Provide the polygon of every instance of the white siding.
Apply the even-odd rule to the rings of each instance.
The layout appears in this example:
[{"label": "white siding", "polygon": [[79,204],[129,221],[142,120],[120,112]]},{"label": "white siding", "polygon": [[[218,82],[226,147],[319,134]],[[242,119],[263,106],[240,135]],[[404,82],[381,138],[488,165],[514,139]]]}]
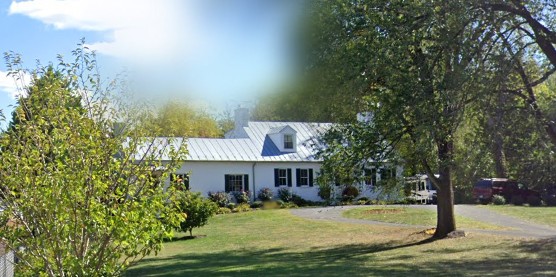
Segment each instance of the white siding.
[{"label": "white siding", "polygon": [[[225,191],[225,174],[245,174],[249,175],[249,191],[256,193],[263,188],[269,188],[274,191],[276,198],[279,187],[275,187],[274,172],[274,168],[291,168],[292,172],[292,187],[285,187],[291,189],[291,191],[305,199],[315,201],[321,200],[318,194],[318,187],[316,180],[320,167],[320,163],[301,163],[259,162],[255,163],[251,162],[203,162],[197,161],[193,162],[185,162],[181,168],[175,172],[178,174],[190,173],[190,189],[195,192],[201,192],[205,197],[210,192]],[[296,168],[309,169],[313,169],[314,179],[314,187],[307,186],[297,187],[296,182]]]}]

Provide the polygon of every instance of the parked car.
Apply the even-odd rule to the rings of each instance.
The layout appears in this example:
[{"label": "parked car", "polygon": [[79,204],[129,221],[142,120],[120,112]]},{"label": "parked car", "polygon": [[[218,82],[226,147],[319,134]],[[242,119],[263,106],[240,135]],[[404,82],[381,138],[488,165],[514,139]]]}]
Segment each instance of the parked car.
[{"label": "parked car", "polygon": [[504,197],[507,203],[520,204],[526,202],[530,202],[530,204],[535,204],[540,201],[540,193],[530,189],[525,185],[513,180],[505,178],[483,178],[474,185],[473,192],[473,197],[477,203],[478,202],[485,204],[491,202],[493,195],[500,195]]},{"label": "parked car", "polygon": [[548,206],[556,206],[556,185],[552,184],[553,185],[549,185],[545,186],[542,192],[541,196],[543,200],[546,204]]}]

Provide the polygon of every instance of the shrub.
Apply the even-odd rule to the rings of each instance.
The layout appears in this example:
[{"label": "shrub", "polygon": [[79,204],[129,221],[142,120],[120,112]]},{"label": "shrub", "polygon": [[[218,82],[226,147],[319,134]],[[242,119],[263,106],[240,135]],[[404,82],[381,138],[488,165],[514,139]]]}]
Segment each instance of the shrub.
[{"label": "shrub", "polygon": [[522,196],[520,195],[514,195],[511,199],[511,204],[518,206],[520,206],[524,204],[524,200]]},{"label": "shrub", "polygon": [[245,203],[242,203],[238,205],[231,211],[236,212],[242,212],[251,211],[251,208],[249,204]]},{"label": "shrub", "polygon": [[226,207],[230,202],[230,196],[228,193],[224,192],[209,192],[208,195],[209,199],[215,203],[220,207]]},{"label": "shrub", "polygon": [[237,204],[248,203],[250,202],[249,192],[247,191],[241,191],[239,192],[234,192],[233,195],[237,203]]},{"label": "shrub", "polygon": [[329,184],[319,184],[318,196],[322,199],[325,200],[330,200],[332,196],[333,192],[333,186]]},{"label": "shrub", "polygon": [[367,205],[368,200],[367,202],[367,200],[362,200],[360,199],[356,201],[355,204],[358,205]]},{"label": "shrub", "polygon": [[255,201],[249,206],[254,209],[257,208],[262,208],[263,206],[263,202],[259,201]]},{"label": "shrub", "polygon": [[202,197],[200,193],[195,193],[188,191],[184,191],[186,192],[182,192],[178,199],[178,206],[182,212],[184,212],[187,216],[186,220],[180,223],[180,227],[181,231],[185,232],[189,232],[190,236],[192,236],[192,229],[204,226],[208,221],[208,219],[214,215],[218,211],[218,206],[213,202],[209,200]]},{"label": "shrub", "polygon": [[234,203],[229,203],[225,206],[231,210],[233,210],[236,206],[236,204]]},{"label": "shrub", "polygon": [[296,194],[292,194],[292,201],[295,204],[300,207],[306,206],[310,203],[309,202],[298,195]]},{"label": "shrub", "polygon": [[278,196],[282,201],[286,202],[290,202],[292,201],[292,197],[293,195],[291,191],[287,188],[280,188],[278,191]]},{"label": "shrub", "polygon": [[529,195],[527,198],[527,203],[531,206],[541,206],[542,204],[541,198],[535,195]]},{"label": "shrub", "polygon": [[264,201],[268,201],[272,200],[273,196],[273,191],[269,188],[261,188],[263,189],[259,190],[258,195],[257,194],[258,199],[264,202]]},{"label": "shrub", "polygon": [[228,214],[232,212],[232,210],[228,208],[224,207],[219,207],[217,211],[216,210],[216,214]]},{"label": "shrub", "polygon": [[279,206],[278,202],[274,201],[266,201],[264,202],[263,203],[263,207],[261,208],[266,209],[278,209],[280,208],[280,204]]},{"label": "shrub", "polygon": [[358,196],[359,196],[359,190],[357,187],[353,186],[350,185],[350,186],[345,187],[342,192],[342,201],[345,202],[350,202]]},{"label": "shrub", "polygon": [[293,208],[297,208],[299,207],[295,204],[290,202],[285,202],[281,204],[280,207],[280,208],[285,209]]},{"label": "shrub", "polygon": [[492,203],[495,205],[505,205],[506,203],[506,199],[501,195],[493,195],[492,199]]},{"label": "shrub", "polygon": [[371,200],[367,197],[361,197],[356,200],[360,201],[364,201],[367,202]]}]

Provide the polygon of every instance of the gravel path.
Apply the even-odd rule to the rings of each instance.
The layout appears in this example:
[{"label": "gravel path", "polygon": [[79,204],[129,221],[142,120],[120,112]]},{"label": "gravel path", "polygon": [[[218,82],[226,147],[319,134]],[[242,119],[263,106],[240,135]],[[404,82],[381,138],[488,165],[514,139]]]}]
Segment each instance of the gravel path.
[{"label": "gravel path", "polygon": [[[492,230],[466,229],[465,231],[527,238],[556,238],[556,228],[524,221],[520,219],[502,214],[474,205],[456,205],[455,210],[456,214],[476,220],[504,227],[511,228],[511,230]],[[346,218],[342,216],[343,212],[349,209],[358,208],[363,206],[338,206],[334,207],[309,208],[301,209],[292,209],[291,214],[308,219],[334,221],[359,224],[367,224],[414,228],[429,228],[432,226],[413,225],[390,223],[368,220]],[[405,207],[424,209],[436,210],[436,206],[432,205],[410,205]],[[394,207],[397,205],[392,205],[388,207]]]}]

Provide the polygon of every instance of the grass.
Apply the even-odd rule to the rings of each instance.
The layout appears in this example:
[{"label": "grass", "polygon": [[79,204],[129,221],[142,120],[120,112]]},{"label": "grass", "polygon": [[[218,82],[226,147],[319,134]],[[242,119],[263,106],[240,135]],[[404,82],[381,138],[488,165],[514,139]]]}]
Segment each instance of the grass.
[{"label": "grass", "polygon": [[[375,207],[356,208],[348,210],[343,213],[343,217],[371,220],[392,223],[415,225],[428,226],[435,227],[437,219],[437,214],[435,210],[422,209],[418,208],[398,207],[388,207],[379,206]],[[456,215],[456,221],[458,228],[465,229],[475,229],[498,230],[507,230],[508,228],[474,220],[462,216]]]},{"label": "grass", "polygon": [[551,226],[556,227],[556,207],[541,207],[519,206],[505,205],[501,206],[489,205],[483,205],[485,206],[480,206],[497,212],[503,214],[519,218],[528,221],[532,222]]},{"label": "grass", "polygon": [[288,210],[267,210],[217,216],[211,220],[208,226],[194,231],[194,235],[207,235],[193,240],[179,240],[166,243],[157,257],[148,257],[128,270],[127,276],[382,276],[445,276],[448,271],[450,276],[485,275],[516,276],[523,275],[548,275],[556,273],[556,261],[552,257],[556,250],[556,243],[552,241],[517,240],[473,233],[464,238],[429,241],[429,236],[419,233],[417,229],[307,220],[292,216]]}]

